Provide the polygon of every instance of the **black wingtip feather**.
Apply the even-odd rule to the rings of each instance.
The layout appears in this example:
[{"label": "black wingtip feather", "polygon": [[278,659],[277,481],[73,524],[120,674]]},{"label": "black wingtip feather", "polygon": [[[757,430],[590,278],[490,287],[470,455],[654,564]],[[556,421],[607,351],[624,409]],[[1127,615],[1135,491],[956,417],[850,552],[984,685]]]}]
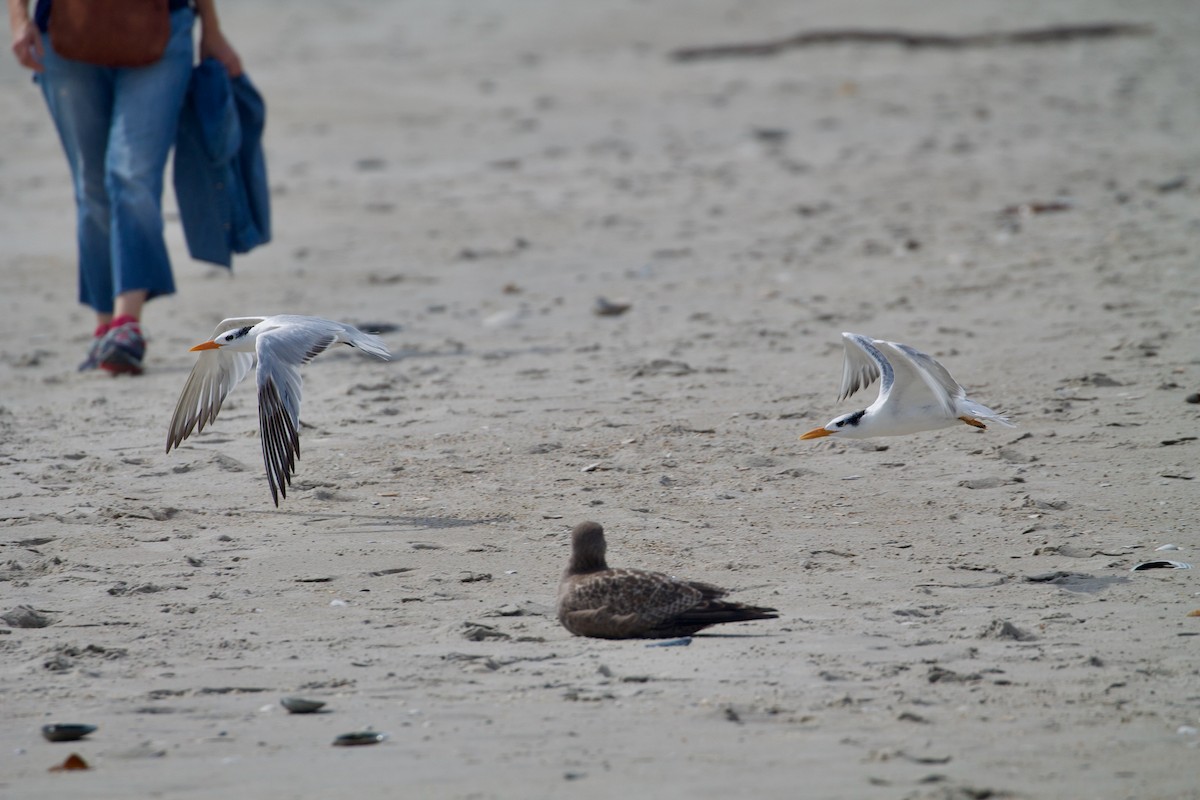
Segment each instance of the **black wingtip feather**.
[{"label": "black wingtip feather", "polygon": [[259,402],[261,443],[268,482],[274,503],[278,508],[281,498],[286,499],[287,489],[290,485],[299,451],[299,433],[283,405],[277,388],[273,382],[268,382],[261,389]]}]

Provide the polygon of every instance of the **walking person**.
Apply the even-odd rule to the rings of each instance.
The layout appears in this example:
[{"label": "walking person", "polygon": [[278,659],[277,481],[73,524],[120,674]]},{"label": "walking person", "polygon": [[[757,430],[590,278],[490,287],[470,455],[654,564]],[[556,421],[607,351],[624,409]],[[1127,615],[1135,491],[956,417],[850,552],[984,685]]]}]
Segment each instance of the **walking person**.
[{"label": "walking person", "polygon": [[[161,203],[164,173],[194,63],[193,26],[200,19],[200,56],[218,59],[232,77],[242,74],[240,58],[223,34],[213,0],[158,0],[169,15],[169,34],[162,22],[165,47],[158,58],[141,66],[119,66],[67,57],[55,49],[55,34],[81,6],[80,0],[37,0],[32,16],[28,0],[8,0],[13,52],[20,64],[34,71],[70,165],[77,213],[79,301],[95,310],[97,327],[82,369],[102,368],[114,374],[141,374],[146,345],[140,325],[143,304],[155,297],[174,293],[175,287],[164,236]],[[145,0],[111,0],[97,5],[156,7]]]}]

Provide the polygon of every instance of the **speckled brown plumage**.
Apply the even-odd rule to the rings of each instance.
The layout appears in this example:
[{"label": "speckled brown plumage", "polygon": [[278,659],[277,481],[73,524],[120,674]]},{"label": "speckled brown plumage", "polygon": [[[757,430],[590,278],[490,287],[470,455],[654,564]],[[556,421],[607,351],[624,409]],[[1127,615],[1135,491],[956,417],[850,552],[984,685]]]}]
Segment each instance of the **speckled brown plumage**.
[{"label": "speckled brown plumage", "polygon": [[634,569],[613,569],[608,567],[605,558],[606,545],[602,526],[594,522],[583,522],[572,530],[572,553],[570,562],[560,581],[558,595],[558,618],[565,628],[576,635],[612,639],[639,638],[668,638],[690,635],[709,626],[722,623],[777,618],[776,609],[750,606],[721,600],[728,591],[706,583],[679,579],[660,573]]}]

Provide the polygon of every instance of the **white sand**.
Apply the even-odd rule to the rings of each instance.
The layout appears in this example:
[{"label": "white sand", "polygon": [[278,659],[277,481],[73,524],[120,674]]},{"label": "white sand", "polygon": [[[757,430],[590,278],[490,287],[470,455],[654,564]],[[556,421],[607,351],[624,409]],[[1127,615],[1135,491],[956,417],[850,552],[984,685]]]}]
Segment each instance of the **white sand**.
[{"label": "white sand", "polygon": [[[1191,2],[790,3],[681,0],[272,3],[223,2],[223,20],[269,105],[268,141],[276,240],[224,272],[188,261],[175,217],[168,224],[180,294],[147,307],[148,373],[138,380],[76,373],[92,324],[75,301],[73,217],[65,165],[39,95],[9,58],[0,69],[0,468],[0,612],[27,603],[55,620],[49,628],[0,630],[0,795],[16,798],[445,797],[1198,798],[1200,571],[1129,572],[1134,563],[1164,556],[1197,563],[1197,448],[1200,294],[1199,16]],[[400,358],[384,365],[341,350],[306,367],[301,460],[290,497],[275,511],[262,472],[252,383],[238,388],[213,429],[164,456],[167,422],[198,343],[221,317],[282,311],[404,327],[384,337]],[[610,560],[731,586],[738,600],[779,607],[782,620],[733,626],[674,649],[569,637],[551,610],[571,525],[590,517],[607,526]],[[950,429],[865,446],[796,438],[856,403],[835,404],[843,329],[908,342],[940,358],[977,400],[1013,416],[1017,431]],[[812,48],[768,58],[674,64],[671,49],[849,25],[960,32],[1109,20],[1153,23],[1151,37],[950,52],[853,45]],[[47,744],[38,731],[47,722],[92,722],[100,730],[78,744]],[[334,735],[370,727],[392,734],[376,747],[332,748]],[[288,716],[277,702],[289,694],[327,700],[329,714]],[[1070,210],[1027,216],[1002,214],[1007,206],[1060,199]],[[591,314],[597,295],[633,302],[620,318]],[[89,773],[47,773],[73,751],[95,766]],[[467,640],[467,622],[492,626],[504,639]],[[986,633],[1005,621],[1033,637],[1024,641]],[[755,136],[758,129],[786,131],[781,145]]]}]

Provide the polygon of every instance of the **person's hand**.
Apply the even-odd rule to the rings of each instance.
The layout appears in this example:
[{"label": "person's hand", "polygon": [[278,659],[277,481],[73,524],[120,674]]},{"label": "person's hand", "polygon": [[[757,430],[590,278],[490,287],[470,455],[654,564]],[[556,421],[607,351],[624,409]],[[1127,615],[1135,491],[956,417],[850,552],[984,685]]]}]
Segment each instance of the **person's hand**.
[{"label": "person's hand", "polygon": [[14,26],[11,49],[20,64],[39,73],[43,71],[43,60],[44,52],[40,34],[35,24],[30,20],[26,20]]},{"label": "person's hand", "polygon": [[238,77],[243,71],[240,59],[237,53],[229,43],[220,30],[211,31],[206,29],[202,31],[200,43],[200,58],[214,58],[224,66],[231,77]]}]

